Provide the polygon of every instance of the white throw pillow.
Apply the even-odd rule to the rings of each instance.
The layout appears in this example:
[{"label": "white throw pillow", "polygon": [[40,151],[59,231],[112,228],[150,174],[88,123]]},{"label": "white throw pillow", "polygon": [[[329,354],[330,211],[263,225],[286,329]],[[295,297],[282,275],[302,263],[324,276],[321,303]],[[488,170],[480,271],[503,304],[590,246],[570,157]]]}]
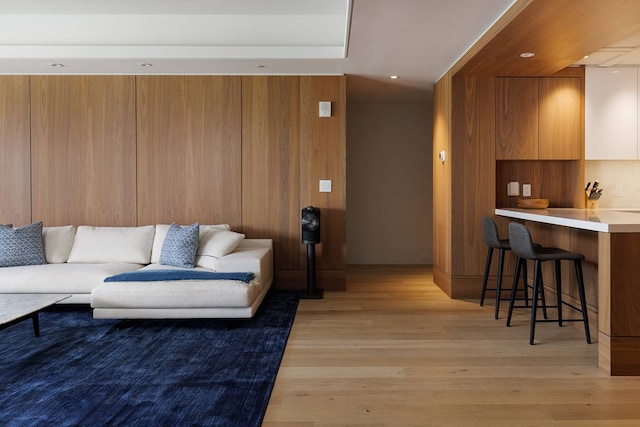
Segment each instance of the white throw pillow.
[{"label": "white throw pillow", "polygon": [[101,227],[79,226],[77,230],[73,245],[67,263],[94,263],[117,262],[144,264],[149,264],[155,229],[153,225],[137,227]]},{"label": "white throw pillow", "polygon": [[217,270],[218,259],[234,251],[246,235],[227,230],[213,229],[201,235],[198,249],[196,253],[196,266],[207,268],[213,270]]},{"label": "white throw pillow", "polygon": [[[167,233],[169,229],[170,225],[166,224],[159,224],[154,227],[156,227],[151,256],[151,263],[155,264],[159,264],[162,248]],[[200,240],[204,234],[213,229],[225,230],[229,230],[230,226],[227,224],[221,224],[217,225],[199,225],[199,234]]]},{"label": "white throw pillow", "polygon": [[48,263],[63,263],[67,262],[74,240],[77,228],[72,225],[67,225],[68,226],[43,227],[43,242],[45,254],[45,257]]}]

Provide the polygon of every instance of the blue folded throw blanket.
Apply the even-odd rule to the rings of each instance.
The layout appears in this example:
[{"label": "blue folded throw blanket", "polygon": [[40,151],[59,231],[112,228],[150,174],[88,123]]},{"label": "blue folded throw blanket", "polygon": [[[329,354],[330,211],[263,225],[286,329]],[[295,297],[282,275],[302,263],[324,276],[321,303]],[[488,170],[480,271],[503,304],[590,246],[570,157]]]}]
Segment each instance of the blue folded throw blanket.
[{"label": "blue folded throw blanket", "polygon": [[255,278],[255,274],[251,272],[211,272],[195,270],[143,270],[123,273],[105,278],[103,282],[135,282],[185,280],[225,280],[242,281],[246,283],[250,283]]}]

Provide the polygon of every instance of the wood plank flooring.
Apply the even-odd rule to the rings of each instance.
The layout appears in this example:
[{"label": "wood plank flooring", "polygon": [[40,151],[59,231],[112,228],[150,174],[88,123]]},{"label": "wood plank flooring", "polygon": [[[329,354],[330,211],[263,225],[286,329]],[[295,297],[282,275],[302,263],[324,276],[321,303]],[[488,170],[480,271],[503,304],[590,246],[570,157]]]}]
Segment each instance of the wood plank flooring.
[{"label": "wood plank flooring", "polygon": [[421,266],[349,266],[346,292],[326,292],[323,300],[301,300],[264,421],[263,426],[495,426],[581,426],[640,425],[640,377],[609,377],[599,370],[597,364],[597,344],[587,345],[582,330],[569,326],[560,328],[554,323],[540,324],[536,331],[536,346],[528,345],[528,313],[521,309],[515,314],[510,328],[505,327],[506,303],[499,320],[494,319],[492,302],[481,308],[476,301],[450,300],[432,281],[431,268]]}]

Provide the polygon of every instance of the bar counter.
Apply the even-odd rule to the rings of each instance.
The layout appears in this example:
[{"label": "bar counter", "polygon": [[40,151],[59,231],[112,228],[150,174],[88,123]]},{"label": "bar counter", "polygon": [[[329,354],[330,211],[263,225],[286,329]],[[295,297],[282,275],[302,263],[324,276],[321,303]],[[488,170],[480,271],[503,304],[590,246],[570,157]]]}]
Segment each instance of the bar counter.
[{"label": "bar counter", "polygon": [[[567,230],[576,230],[580,235],[581,248],[593,266],[591,278],[597,291],[597,298],[599,362],[599,368],[611,375],[640,375],[640,209],[587,209],[550,208],[546,209],[495,209],[495,215],[527,222],[529,227],[545,229],[552,228],[553,233],[546,234],[561,234]],[[564,249],[576,251],[572,244]],[[588,252],[593,252],[594,256],[589,256]],[[549,244],[542,240],[543,245]]]}]

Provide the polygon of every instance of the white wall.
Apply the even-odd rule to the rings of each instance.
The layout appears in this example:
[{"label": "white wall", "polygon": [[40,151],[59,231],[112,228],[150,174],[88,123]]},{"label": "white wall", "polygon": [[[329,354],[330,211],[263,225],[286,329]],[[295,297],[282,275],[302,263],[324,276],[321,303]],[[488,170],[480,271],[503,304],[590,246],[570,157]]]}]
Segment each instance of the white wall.
[{"label": "white wall", "polygon": [[[640,208],[640,160],[621,160],[613,161],[591,160],[585,162],[585,180],[593,182],[595,179],[599,180],[600,187],[604,189],[601,197],[598,202],[599,208]],[[616,196],[616,186],[619,186],[620,196]]]},{"label": "white wall", "polygon": [[347,111],[347,264],[432,264],[432,220],[433,216],[432,177],[432,110],[430,105],[415,103],[348,103]]}]

